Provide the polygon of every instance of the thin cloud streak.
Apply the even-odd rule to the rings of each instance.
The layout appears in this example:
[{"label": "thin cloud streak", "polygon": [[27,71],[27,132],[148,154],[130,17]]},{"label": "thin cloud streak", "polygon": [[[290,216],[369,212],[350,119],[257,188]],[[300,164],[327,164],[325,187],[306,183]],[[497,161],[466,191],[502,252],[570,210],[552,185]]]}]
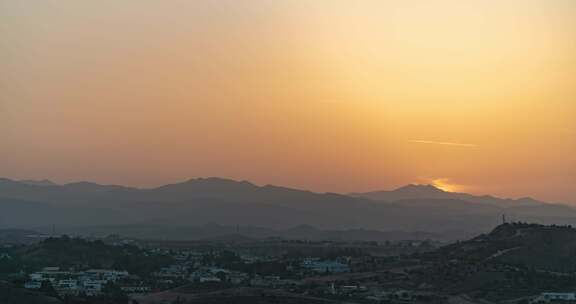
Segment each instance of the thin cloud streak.
[{"label": "thin cloud streak", "polygon": [[479,146],[475,144],[458,143],[450,142],[428,141],[430,140],[410,140],[408,141],[413,143],[432,144],[439,145],[454,146],[459,147],[476,148]]}]

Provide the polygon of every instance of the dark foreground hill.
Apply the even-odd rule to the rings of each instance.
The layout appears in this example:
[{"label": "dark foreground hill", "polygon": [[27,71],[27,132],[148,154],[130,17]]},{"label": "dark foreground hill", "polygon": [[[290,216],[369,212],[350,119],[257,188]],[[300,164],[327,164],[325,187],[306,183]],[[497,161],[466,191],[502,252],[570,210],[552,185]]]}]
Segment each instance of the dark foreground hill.
[{"label": "dark foreground hill", "polygon": [[534,224],[510,223],[498,226],[491,233],[481,235],[468,241],[460,242],[442,248],[436,253],[445,259],[465,259],[478,262],[487,261],[533,268],[538,270],[571,273],[576,272],[576,229],[569,226],[559,226],[553,225],[549,226]]},{"label": "dark foreground hill", "polygon": [[414,280],[421,280],[439,290],[454,294],[468,294],[475,297],[499,301],[515,299],[538,294],[542,292],[563,292],[576,290],[576,229],[566,226],[550,226],[520,223],[511,223],[498,226],[491,232],[472,239],[443,247],[433,252],[420,254],[421,264],[428,267],[414,272]]},{"label": "dark foreground hill", "polygon": [[14,288],[11,284],[0,281],[0,303],[3,304],[57,304],[64,303],[59,300],[55,298],[28,291],[23,289],[18,288]]},{"label": "dark foreground hill", "polygon": [[236,288],[214,291],[208,291],[202,292],[186,287],[183,287],[172,290],[143,297],[137,299],[138,303],[145,304],[175,303],[179,301],[189,304],[267,304],[271,303],[280,304],[300,304],[304,303],[311,304],[336,304],[340,302],[300,295],[277,290],[254,288]]}]

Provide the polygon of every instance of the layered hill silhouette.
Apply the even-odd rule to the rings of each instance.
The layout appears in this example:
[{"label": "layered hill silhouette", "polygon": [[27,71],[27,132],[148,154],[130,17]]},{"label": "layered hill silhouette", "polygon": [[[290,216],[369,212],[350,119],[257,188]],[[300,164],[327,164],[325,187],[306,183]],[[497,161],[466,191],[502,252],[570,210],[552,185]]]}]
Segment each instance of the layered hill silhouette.
[{"label": "layered hill silhouette", "polygon": [[308,225],[322,230],[383,231],[426,232],[444,235],[454,238],[462,238],[491,229],[500,221],[501,214],[526,221],[545,223],[576,224],[576,210],[564,205],[549,204],[530,199],[509,200],[485,196],[480,197],[467,194],[445,192],[432,186],[409,185],[396,190],[348,195],[313,192],[269,185],[258,186],[249,182],[218,178],[200,178],[154,188],[143,189],[112,185],[103,185],[85,182],[57,185],[48,181],[16,181],[8,179],[0,179],[0,228],[31,228],[46,227],[55,224],[61,227],[96,227],[113,226],[120,233],[133,227],[146,227],[167,232],[176,227],[196,227],[212,223],[231,226],[246,226],[285,230],[302,225]]}]

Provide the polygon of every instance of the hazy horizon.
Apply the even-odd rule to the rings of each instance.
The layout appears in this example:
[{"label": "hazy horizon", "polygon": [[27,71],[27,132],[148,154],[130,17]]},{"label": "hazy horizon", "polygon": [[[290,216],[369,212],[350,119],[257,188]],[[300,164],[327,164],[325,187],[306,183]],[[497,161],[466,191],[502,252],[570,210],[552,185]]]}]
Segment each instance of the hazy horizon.
[{"label": "hazy horizon", "polygon": [[316,191],[312,189],[292,187],[286,185],[269,183],[258,183],[245,179],[237,179],[219,176],[204,176],[192,177],[181,180],[169,181],[153,185],[142,186],[136,185],[101,182],[97,182],[89,180],[73,180],[60,182],[49,178],[25,179],[17,179],[1,176],[0,179],[8,179],[16,182],[27,183],[40,186],[44,182],[52,183],[56,186],[63,186],[80,183],[92,183],[104,186],[117,186],[138,189],[154,189],[165,186],[170,185],[185,183],[192,181],[207,180],[212,179],[237,182],[240,183],[247,182],[258,187],[273,186],[305,191],[310,191],[316,193],[332,193],[344,195],[348,195],[387,191],[392,191],[399,190],[405,187],[414,186],[423,186],[421,187],[431,186],[442,191],[450,193],[459,193],[470,194],[478,196],[491,196],[503,199],[511,199],[515,200],[528,198],[542,201],[546,203],[572,205],[576,205],[576,203],[568,201],[548,201],[535,197],[525,195],[515,196],[499,196],[488,193],[470,193],[463,191],[458,191],[455,189],[450,189],[450,185],[446,185],[439,181],[427,183],[413,183],[403,184],[391,187],[383,187],[372,189],[345,192],[321,191]]},{"label": "hazy horizon", "polygon": [[334,1],[147,1],[62,1],[0,0],[1,35],[0,50],[0,130],[1,142],[0,175],[15,179],[49,179],[59,182],[87,181],[143,187],[182,181],[192,177],[215,176],[324,192],[349,193],[395,188],[408,184],[434,184],[452,191],[508,197],[532,197],[551,202],[576,203],[576,91],[576,3],[568,0],[454,1]]}]

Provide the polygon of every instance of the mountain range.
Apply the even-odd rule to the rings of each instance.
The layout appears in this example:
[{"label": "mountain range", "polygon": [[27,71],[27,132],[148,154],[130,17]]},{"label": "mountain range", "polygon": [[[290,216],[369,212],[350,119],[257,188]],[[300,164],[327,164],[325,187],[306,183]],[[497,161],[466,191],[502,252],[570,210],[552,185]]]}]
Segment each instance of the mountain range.
[{"label": "mountain range", "polygon": [[145,227],[156,235],[179,229],[184,230],[212,223],[236,227],[258,227],[285,231],[305,224],[324,231],[392,231],[413,233],[422,231],[451,238],[464,238],[490,229],[500,222],[502,213],[513,219],[548,224],[576,224],[576,210],[565,205],[547,203],[528,198],[514,200],[485,196],[446,192],[429,185],[409,185],[395,190],[348,194],[320,193],[270,185],[259,186],[249,182],[218,178],[198,178],[183,182],[145,189],[83,182],[60,185],[47,181],[17,181],[9,179],[0,179],[0,228],[45,228],[53,225],[89,231],[91,227],[114,227],[116,232],[135,231],[137,227]]}]

